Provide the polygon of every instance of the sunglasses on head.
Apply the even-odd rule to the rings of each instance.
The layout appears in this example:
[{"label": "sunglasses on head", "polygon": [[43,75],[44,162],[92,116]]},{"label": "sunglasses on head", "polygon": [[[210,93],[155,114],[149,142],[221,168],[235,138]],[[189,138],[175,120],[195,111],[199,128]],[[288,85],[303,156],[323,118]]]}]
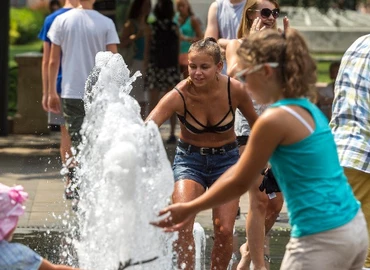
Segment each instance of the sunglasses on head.
[{"label": "sunglasses on head", "polygon": [[261,17],[265,18],[269,18],[272,15],[274,19],[277,19],[278,18],[280,14],[280,10],[278,9],[277,8],[272,10],[267,8],[264,8],[260,10],[255,9],[254,11],[256,11],[260,12],[261,16]]},{"label": "sunglasses on head", "polygon": [[247,75],[251,74],[259,70],[265,65],[267,65],[273,68],[274,68],[278,67],[279,63],[275,62],[269,62],[267,63],[259,64],[252,67],[249,67],[240,71],[235,74],[235,78],[242,83],[246,83],[247,79],[246,80]]}]

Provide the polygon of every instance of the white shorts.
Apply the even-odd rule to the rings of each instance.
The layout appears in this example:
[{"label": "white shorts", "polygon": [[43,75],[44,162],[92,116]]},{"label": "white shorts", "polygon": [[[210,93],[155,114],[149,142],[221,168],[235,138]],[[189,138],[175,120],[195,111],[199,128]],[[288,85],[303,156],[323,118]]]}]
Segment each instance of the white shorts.
[{"label": "white shorts", "polygon": [[298,238],[291,238],[286,247],[286,251],[284,257],[280,270],[311,270],[315,269],[336,270],[361,270],[364,264],[367,254],[368,236],[365,218],[360,209],[356,216],[348,223],[340,227],[327,231]]}]

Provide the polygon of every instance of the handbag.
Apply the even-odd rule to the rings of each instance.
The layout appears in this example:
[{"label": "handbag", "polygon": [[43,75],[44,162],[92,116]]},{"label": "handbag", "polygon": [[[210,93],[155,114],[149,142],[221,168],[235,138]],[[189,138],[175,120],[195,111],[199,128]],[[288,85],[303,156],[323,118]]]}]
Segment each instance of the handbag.
[{"label": "handbag", "polygon": [[264,175],[263,181],[259,187],[259,189],[262,193],[264,190],[266,194],[270,194],[274,192],[281,192],[281,191],[278,185],[275,177],[273,174],[271,169],[269,167],[267,170],[263,170],[260,175]]}]

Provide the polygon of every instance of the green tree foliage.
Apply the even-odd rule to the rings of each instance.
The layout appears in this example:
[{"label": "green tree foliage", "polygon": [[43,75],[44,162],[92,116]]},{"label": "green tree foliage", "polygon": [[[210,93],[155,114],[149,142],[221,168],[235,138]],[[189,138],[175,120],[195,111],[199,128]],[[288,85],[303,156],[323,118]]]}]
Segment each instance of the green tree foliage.
[{"label": "green tree foliage", "polygon": [[44,16],[41,12],[24,8],[19,9],[17,8],[11,8],[10,13],[10,25],[9,36],[10,44],[25,44],[37,39],[37,35],[41,28],[44,20]]},{"label": "green tree foliage", "polygon": [[17,67],[14,67],[9,69],[8,79],[9,81],[8,103],[8,115],[10,116],[14,116],[17,110],[17,87],[18,75],[18,71]]}]

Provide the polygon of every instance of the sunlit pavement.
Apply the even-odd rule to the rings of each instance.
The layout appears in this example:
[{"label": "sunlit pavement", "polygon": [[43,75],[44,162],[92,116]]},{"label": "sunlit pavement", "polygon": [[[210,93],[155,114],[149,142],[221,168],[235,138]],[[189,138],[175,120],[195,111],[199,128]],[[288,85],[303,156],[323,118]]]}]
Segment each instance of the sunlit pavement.
[{"label": "sunlit pavement", "polygon": [[[60,173],[61,165],[59,159],[59,132],[53,132],[49,135],[10,135],[7,137],[0,137],[0,182],[10,186],[18,184],[22,185],[29,194],[29,198],[26,204],[26,213],[20,220],[17,231],[28,230],[49,229],[62,230],[67,220],[74,217],[74,213],[71,209],[71,202],[63,199],[64,185]],[[240,203],[241,211],[241,216],[236,222],[236,229],[241,230],[245,229],[245,220],[248,208],[248,195],[246,194],[241,197]],[[212,228],[211,209],[198,214],[197,220],[204,228]],[[278,221],[275,225],[275,228],[289,228],[285,204],[284,205]],[[169,159],[172,161],[175,148],[175,144],[165,145]],[[168,138],[169,130],[169,125],[163,125],[160,130],[164,141]]]}]

